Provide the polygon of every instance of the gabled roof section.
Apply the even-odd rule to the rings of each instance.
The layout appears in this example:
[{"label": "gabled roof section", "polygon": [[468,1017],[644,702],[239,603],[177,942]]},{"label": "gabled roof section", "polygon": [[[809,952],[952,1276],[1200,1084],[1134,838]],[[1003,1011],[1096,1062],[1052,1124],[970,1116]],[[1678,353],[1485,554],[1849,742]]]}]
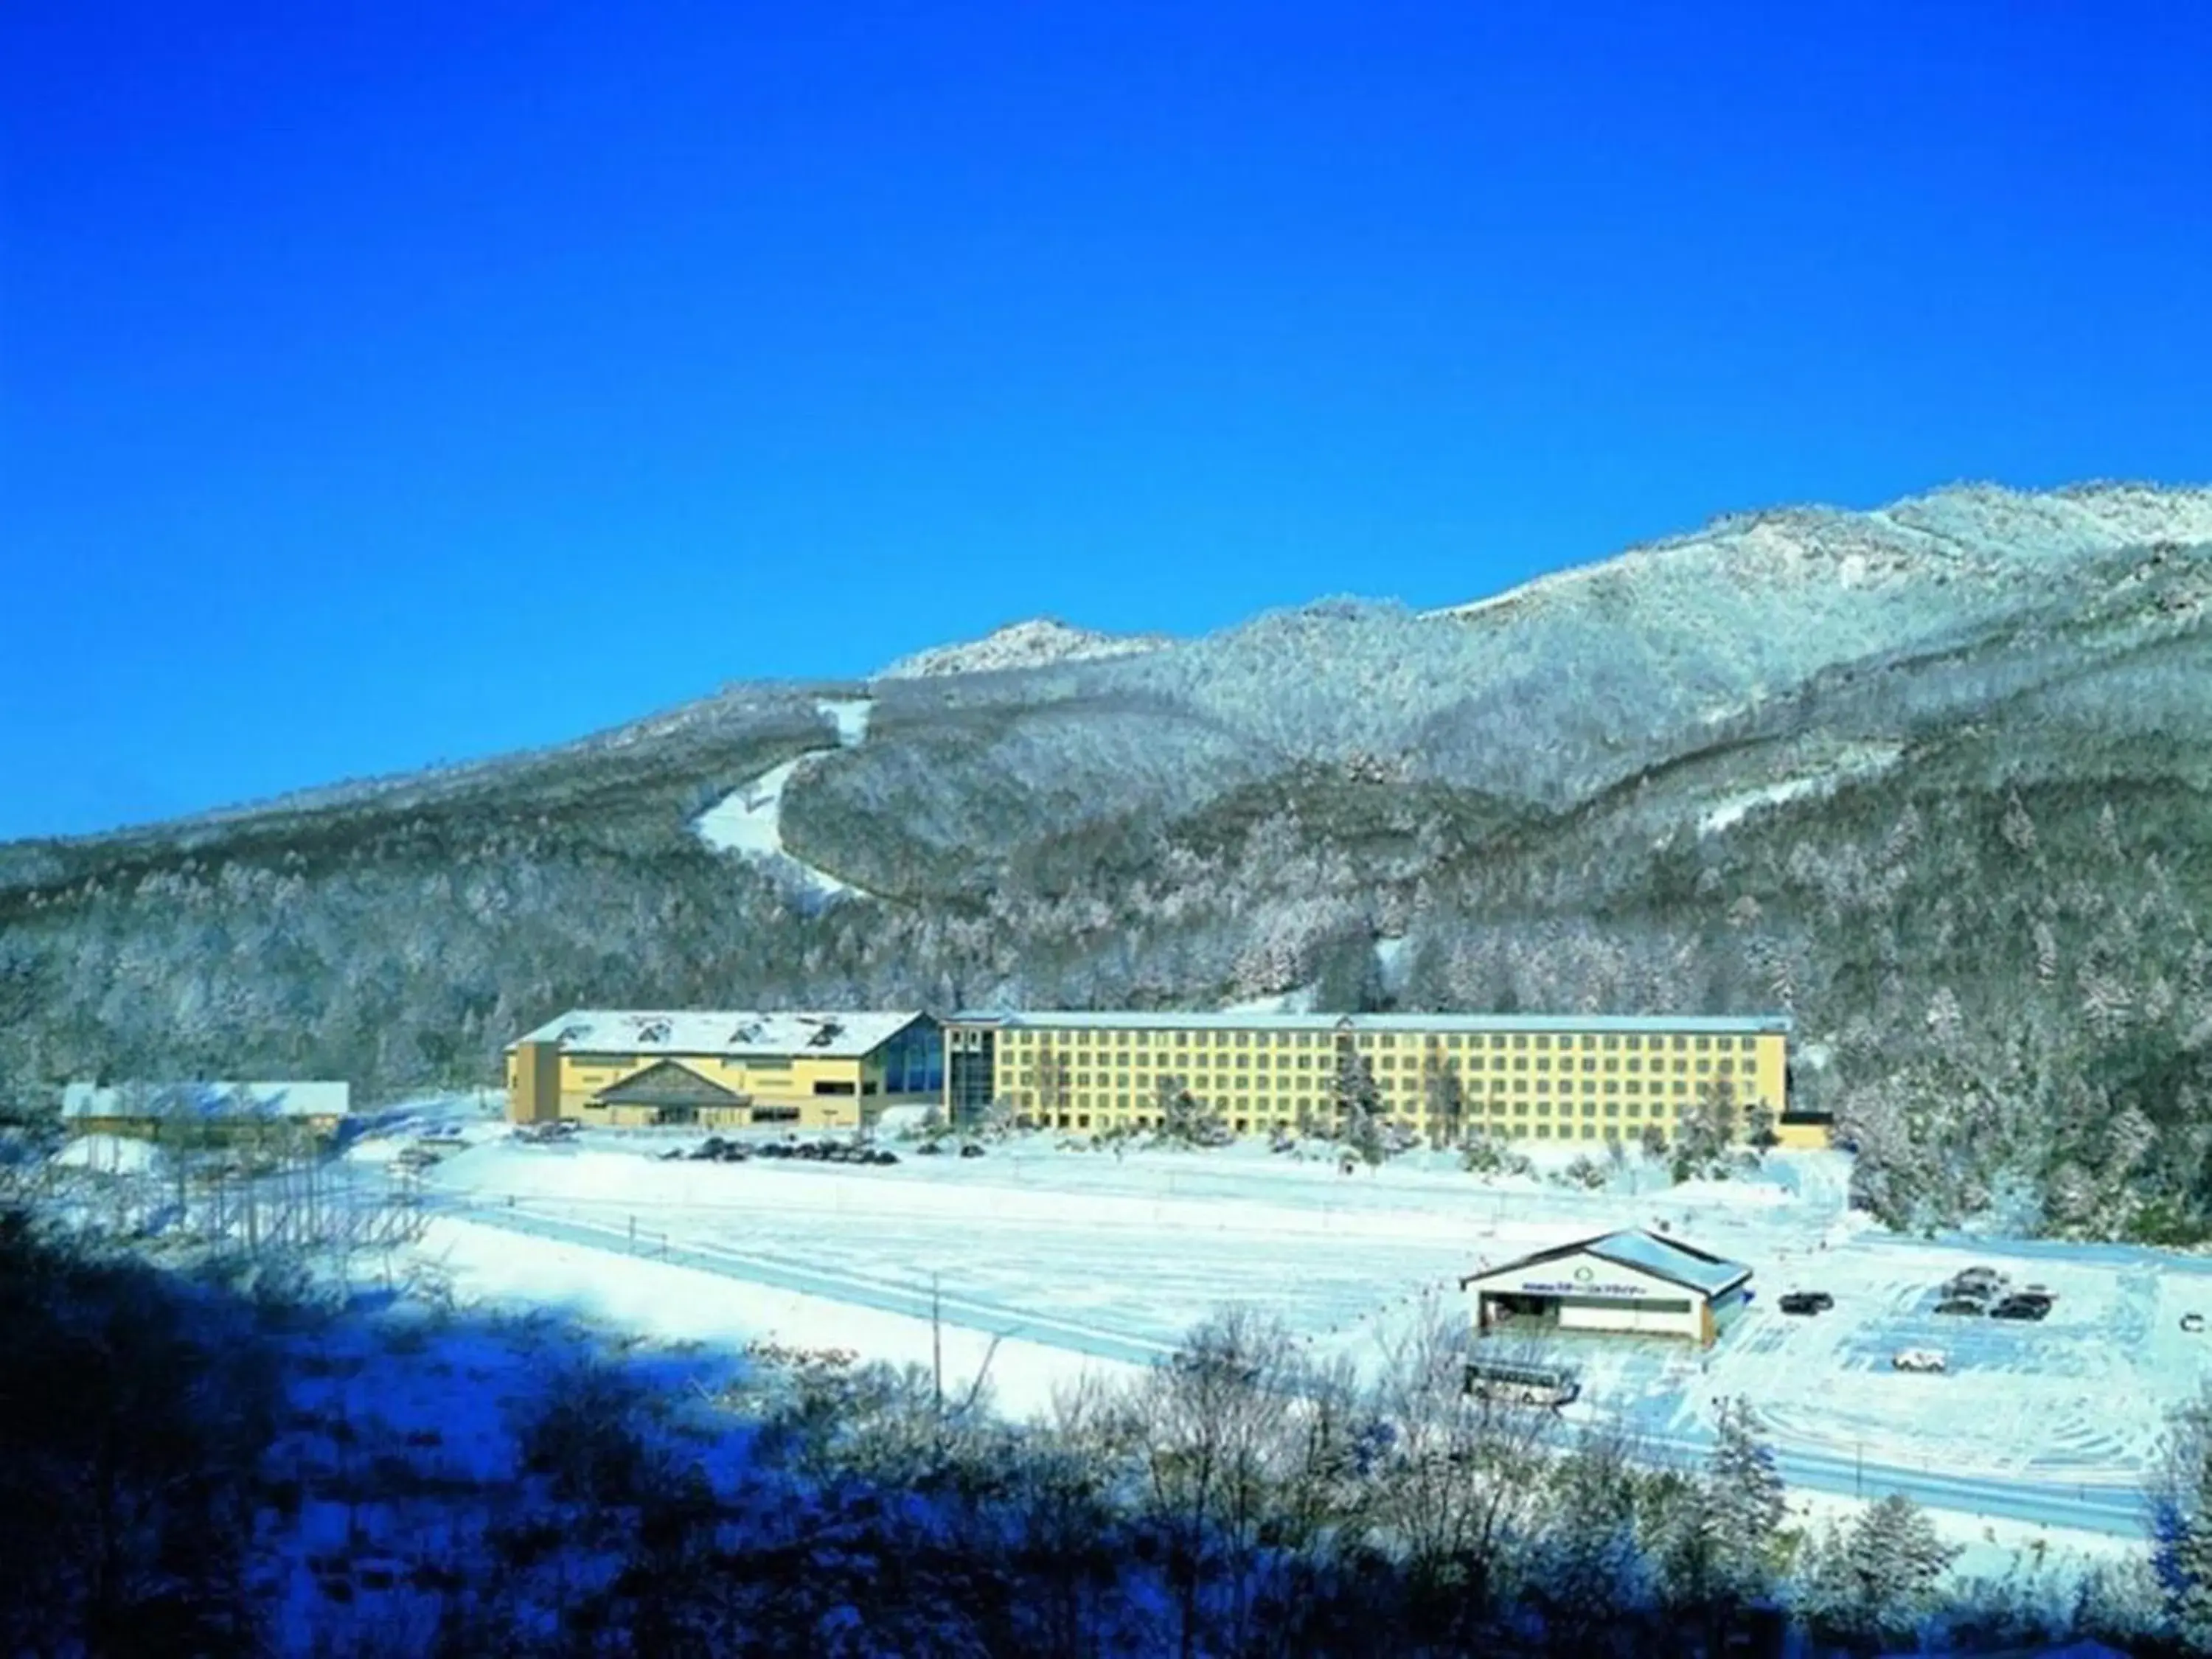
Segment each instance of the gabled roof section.
[{"label": "gabled roof section", "polygon": [[594,1103],[654,1107],[681,1106],[736,1106],[748,1103],[750,1097],[726,1088],[673,1060],[661,1060],[608,1086],[592,1097]]},{"label": "gabled roof section", "polygon": [[1752,1278],[1751,1268],[1664,1236],[1641,1230],[1624,1230],[1557,1246],[1461,1278],[1461,1289],[1475,1281],[1578,1255],[1589,1255],[1711,1296],[1722,1295]]},{"label": "gabled roof section", "polygon": [[631,1055],[855,1058],[866,1055],[928,1016],[921,1012],[581,1011],[568,1012],[525,1035],[518,1042],[552,1042],[567,1052]]}]

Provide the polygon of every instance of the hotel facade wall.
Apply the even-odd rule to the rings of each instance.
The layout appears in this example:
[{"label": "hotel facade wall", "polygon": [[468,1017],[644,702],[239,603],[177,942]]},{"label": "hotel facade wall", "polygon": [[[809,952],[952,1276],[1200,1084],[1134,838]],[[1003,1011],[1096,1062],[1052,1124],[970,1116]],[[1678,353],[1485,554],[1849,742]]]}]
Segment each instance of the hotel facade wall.
[{"label": "hotel facade wall", "polygon": [[[861,1057],[731,1057],[664,1053],[558,1053],[552,1115],[611,1127],[648,1127],[661,1120],[652,1107],[592,1106],[593,1097],[660,1060],[672,1060],[733,1093],[750,1097],[750,1104],[699,1108],[696,1126],[711,1129],[781,1125],[803,1129],[855,1128],[886,1104],[935,1103],[938,1091],[912,1091],[910,1076],[897,1079],[908,1091],[887,1094],[884,1061],[879,1054]],[[522,1043],[507,1055],[507,1074],[512,1117],[527,1096],[525,1050],[539,1046]]]},{"label": "hotel facade wall", "polygon": [[1173,1026],[1157,1015],[1142,1025],[1055,1024],[1048,1013],[1002,1022],[948,1023],[947,1050],[989,1066],[992,1096],[1030,1121],[1068,1130],[1158,1127],[1160,1079],[1173,1079],[1241,1133],[1331,1122],[1340,1046],[1347,1042],[1370,1065],[1386,1116],[1425,1133],[1432,1126],[1425,1080],[1432,1070],[1455,1073],[1466,1100],[1461,1122],[1522,1141],[1634,1139],[1655,1122],[1671,1138],[1705,1086],[1725,1078],[1734,1089],[1741,1114],[1757,1103],[1774,1114],[1784,1146],[1826,1146],[1825,1125],[1780,1123],[1787,1102],[1787,1032],[1770,1030],[1560,1029],[1555,1020],[1539,1029],[1300,1030],[1213,1021]]}]

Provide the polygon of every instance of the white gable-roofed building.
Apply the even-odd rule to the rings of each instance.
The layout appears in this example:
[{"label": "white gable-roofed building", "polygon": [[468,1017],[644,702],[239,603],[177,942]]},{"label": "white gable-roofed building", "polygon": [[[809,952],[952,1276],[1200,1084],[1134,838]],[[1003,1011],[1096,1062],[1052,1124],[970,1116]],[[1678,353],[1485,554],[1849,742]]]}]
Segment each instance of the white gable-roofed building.
[{"label": "white gable-roofed building", "polygon": [[1750,1268],[1665,1236],[1629,1229],[1565,1244],[1463,1277],[1460,1285],[1470,1300],[1475,1333],[1604,1332],[1677,1336],[1707,1344],[1749,1299]]},{"label": "white gable-roofed building", "polygon": [[189,1125],[214,1129],[282,1121],[326,1133],[337,1128],[350,1110],[350,1085],[340,1080],[135,1082],[105,1086],[80,1081],[64,1085],[61,1109],[62,1119],[80,1133],[144,1133],[161,1127]]}]

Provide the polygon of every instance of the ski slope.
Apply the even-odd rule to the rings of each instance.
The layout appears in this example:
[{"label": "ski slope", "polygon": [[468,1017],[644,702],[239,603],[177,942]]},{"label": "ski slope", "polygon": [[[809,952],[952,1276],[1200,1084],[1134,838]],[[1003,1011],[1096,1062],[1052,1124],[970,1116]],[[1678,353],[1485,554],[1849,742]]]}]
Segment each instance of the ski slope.
[{"label": "ski slope", "polygon": [[[819,902],[861,893],[860,889],[791,854],[783,842],[781,823],[784,797],[789,785],[803,769],[833,750],[822,749],[786,761],[743,784],[694,818],[693,831],[712,848],[757,859],[788,880],[808,897]],[[817,699],[816,709],[834,723],[840,749],[855,747],[865,740],[873,700],[868,698]]]}]

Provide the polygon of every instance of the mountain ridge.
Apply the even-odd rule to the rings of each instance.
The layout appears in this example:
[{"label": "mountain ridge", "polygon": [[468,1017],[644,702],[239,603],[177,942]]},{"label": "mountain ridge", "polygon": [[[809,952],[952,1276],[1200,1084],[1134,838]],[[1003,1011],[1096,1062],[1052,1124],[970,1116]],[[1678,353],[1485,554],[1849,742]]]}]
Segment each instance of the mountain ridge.
[{"label": "mountain ridge", "polygon": [[[2098,1237],[2212,1236],[2212,968],[2200,921],[2212,905],[2212,491],[2103,484],[2064,494],[1954,488],[1861,514],[1801,507],[1746,515],[1440,613],[1379,601],[1328,599],[1153,648],[866,681],[740,684],[552,750],[102,837],[0,847],[0,1087],[36,1094],[77,1075],[343,1074],[364,1097],[492,1076],[500,1043],[566,1006],[1212,1006],[1314,985],[1317,1006],[1740,1012],[1784,1006],[1834,1063],[1806,1080],[1861,1147],[1862,1200],[1900,1224],[1944,1224],[2032,1199],[2036,1225]],[[694,827],[711,807],[773,774],[775,822],[718,851]],[[1389,983],[1375,966],[1378,936],[1406,941]]]}]

